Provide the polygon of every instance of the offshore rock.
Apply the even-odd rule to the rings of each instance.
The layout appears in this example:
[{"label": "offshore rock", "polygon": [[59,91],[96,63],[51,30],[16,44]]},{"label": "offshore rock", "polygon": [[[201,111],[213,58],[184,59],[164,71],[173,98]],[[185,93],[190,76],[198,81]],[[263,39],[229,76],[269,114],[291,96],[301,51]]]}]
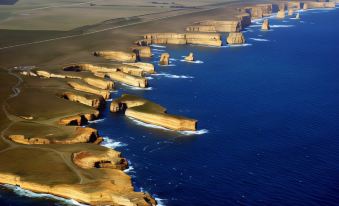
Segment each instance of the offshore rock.
[{"label": "offshore rock", "polygon": [[285,11],[283,10],[279,10],[279,12],[277,14],[276,18],[280,19],[284,19],[285,17]]},{"label": "offshore rock", "polygon": [[230,33],[227,38],[227,43],[230,44],[241,44],[245,43],[245,39],[243,33],[239,32],[235,32],[237,33]]},{"label": "offshore rock", "polygon": [[194,61],[194,55],[191,51],[191,53],[188,53],[190,54],[183,59],[186,61]]},{"label": "offshore rock", "polygon": [[267,19],[266,18],[263,22],[261,29],[264,30],[269,30],[270,29],[269,20]]},{"label": "offshore rock", "polygon": [[159,63],[161,65],[169,65],[169,61],[170,55],[168,53],[165,53],[161,54],[161,55]]}]

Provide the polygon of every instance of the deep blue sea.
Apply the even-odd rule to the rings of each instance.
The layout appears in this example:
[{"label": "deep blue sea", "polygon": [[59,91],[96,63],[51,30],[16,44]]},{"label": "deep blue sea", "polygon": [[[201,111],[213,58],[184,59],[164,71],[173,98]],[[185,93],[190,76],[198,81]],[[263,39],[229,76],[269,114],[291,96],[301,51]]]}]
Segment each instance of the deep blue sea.
[{"label": "deep blue sea", "polygon": [[[157,74],[149,77],[151,89],[145,90],[138,90],[123,86],[118,87],[118,92],[113,93],[113,99],[124,93],[128,93],[143,96],[167,108],[169,113],[191,117],[199,120],[197,134],[178,133],[133,121],[122,114],[111,114],[107,106],[101,121],[89,124],[99,130],[106,140],[106,146],[116,147],[130,162],[128,173],[132,176],[135,187],[139,190],[146,191],[158,198],[160,204],[170,206],[281,205],[307,206],[318,205],[335,206],[339,204],[339,17],[339,10],[312,10],[301,13],[301,20],[287,18],[283,20],[269,19],[273,30],[266,32],[260,31],[260,22],[246,29],[245,34],[248,43],[241,47],[225,47],[221,48],[194,46],[179,46],[153,47],[154,57],[153,61],[157,61],[162,52],[170,52],[172,66],[162,67],[157,66]],[[0,205],[63,205],[67,203],[42,197],[28,198],[33,195],[3,187],[0,191]],[[200,62],[195,64],[179,61],[191,51]]]}]

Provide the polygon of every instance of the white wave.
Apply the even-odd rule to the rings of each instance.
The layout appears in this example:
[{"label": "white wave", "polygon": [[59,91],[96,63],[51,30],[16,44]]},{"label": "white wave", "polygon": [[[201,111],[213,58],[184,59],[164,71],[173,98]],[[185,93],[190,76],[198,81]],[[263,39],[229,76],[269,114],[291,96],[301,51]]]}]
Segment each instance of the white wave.
[{"label": "white wave", "polygon": [[6,184],[3,185],[3,186],[11,190],[17,194],[17,195],[22,196],[33,198],[41,198],[52,199],[60,201],[65,203],[68,205],[74,205],[81,206],[85,206],[85,204],[82,204],[72,199],[68,199],[64,198],[49,194],[43,193],[36,193],[22,188],[17,186]]},{"label": "white wave", "polygon": [[177,61],[179,59],[171,58],[168,60],[173,61]]},{"label": "white wave", "polygon": [[111,99],[107,99],[106,102],[110,102],[114,100],[110,98]]},{"label": "white wave", "polygon": [[204,63],[204,62],[200,60],[191,61],[183,60],[179,60],[182,62],[192,63],[196,64],[200,64]]},{"label": "white wave", "polygon": [[88,123],[93,124],[102,122],[106,119],[103,118],[102,119],[92,120],[93,121],[88,121]]},{"label": "white wave", "polygon": [[180,75],[176,75],[165,73],[160,73],[156,74],[151,74],[154,76],[163,76],[167,78],[180,79],[191,79],[195,78],[192,76]]},{"label": "white wave", "polygon": [[154,88],[150,87],[145,88],[137,87],[136,87],[122,83],[120,84],[130,89],[135,90],[151,90]]},{"label": "white wave", "polygon": [[206,129],[200,129],[202,130],[192,131],[179,131],[180,134],[187,135],[187,136],[192,135],[198,135],[207,134],[209,131]]},{"label": "white wave", "polygon": [[253,45],[249,43],[246,43],[242,44],[238,44],[228,45],[222,46],[222,48],[237,47],[244,47],[251,46]]},{"label": "white wave", "polygon": [[155,199],[157,202],[157,206],[165,206],[165,205],[164,201],[167,199],[162,199],[158,197],[155,197]]},{"label": "white wave", "polygon": [[148,77],[144,77],[149,80],[155,79],[153,77],[149,76]]},{"label": "white wave", "polygon": [[255,41],[267,42],[270,41],[270,40],[259,38],[248,38]]},{"label": "white wave", "polygon": [[129,165],[127,169],[123,170],[125,173],[129,173],[133,171],[134,169],[134,167],[130,165],[130,162]]},{"label": "white wave", "polygon": [[165,67],[170,67],[177,66],[175,64],[171,64],[165,65],[158,64],[158,66]]},{"label": "white wave", "polygon": [[285,28],[294,27],[294,25],[270,25],[271,28]]},{"label": "white wave", "polygon": [[152,47],[159,48],[166,48],[166,46],[154,44],[149,45]]},{"label": "white wave", "polygon": [[122,147],[127,146],[127,144],[120,142],[114,140],[106,136],[107,137],[103,137],[103,141],[104,140],[101,144],[103,146],[109,148],[114,149],[118,147]]},{"label": "white wave", "polygon": [[153,51],[159,51],[164,52],[166,50],[160,49],[158,49],[154,48]]},{"label": "white wave", "polygon": [[249,28],[259,27],[263,26],[260,24],[253,24],[255,25],[250,25]]}]

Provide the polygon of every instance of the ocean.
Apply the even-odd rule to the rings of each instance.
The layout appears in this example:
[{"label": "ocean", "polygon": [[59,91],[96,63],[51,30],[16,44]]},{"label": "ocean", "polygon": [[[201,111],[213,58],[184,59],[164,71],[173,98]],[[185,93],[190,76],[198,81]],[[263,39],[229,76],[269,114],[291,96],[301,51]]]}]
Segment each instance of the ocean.
[{"label": "ocean", "polygon": [[[89,126],[97,128],[105,139],[104,145],[120,151],[129,161],[130,167],[126,172],[132,176],[134,187],[139,191],[146,191],[156,197],[160,205],[172,206],[279,205],[309,206],[316,205],[334,206],[339,204],[339,46],[338,9],[321,9],[302,12],[300,21],[289,17],[283,20],[270,19],[271,30],[266,32],[260,31],[261,21],[255,22],[243,32],[247,41],[245,45],[234,47],[225,46],[221,48],[196,46],[153,46],[154,58],[150,61],[156,63],[161,53],[168,52],[171,56],[171,65],[166,67],[156,66],[157,74],[148,76],[151,89],[137,89],[118,84],[118,91],[111,94],[113,99],[125,93],[139,95],[158,103],[167,108],[169,113],[176,114],[198,119],[198,132],[175,132],[130,119],[122,114],[113,114],[109,112],[109,101],[100,121],[90,122]],[[0,187],[0,205],[68,205],[74,203],[7,187]],[[180,61],[192,51],[198,61],[194,63]]]}]

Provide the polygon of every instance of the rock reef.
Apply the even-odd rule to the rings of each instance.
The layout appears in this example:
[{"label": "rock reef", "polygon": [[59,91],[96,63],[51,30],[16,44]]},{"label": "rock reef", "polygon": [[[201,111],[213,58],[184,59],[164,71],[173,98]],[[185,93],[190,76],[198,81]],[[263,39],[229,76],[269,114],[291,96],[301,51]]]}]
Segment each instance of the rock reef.
[{"label": "rock reef", "polygon": [[189,130],[193,131],[196,130],[197,120],[186,118],[185,117],[168,114],[167,113],[165,108],[148,100],[132,95],[125,94],[119,98],[112,101],[110,108],[110,112],[117,112],[121,111],[125,112],[125,115],[143,122],[160,126],[174,130],[178,131]]},{"label": "rock reef", "polygon": [[170,56],[169,53],[162,53],[160,57],[159,64],[162,65],[169,65],[169,60]]},{"label": "rock reef", "polygon": [[227,43],[232,45],[233,44],[241,44],[245,43],[245,38],[243,34],[244,33],[238,32],[234,32],[236,33],[229,33],[229,34],[226,40],[227,40]]},{"label": "rock reef", "polygon": [[269,20],[268,19],[264,19],[261,29],[265,31],[270,30]]},{"label": "rock reef", "polygon": [[182,34],[178,33],[149,33],[151,34],[146,34],[144,35],[144,39],[143,41],[147,44],[195,44],[213,46],[220,46],[222,45],[221,36],[220,34],[192,33],[186,33]]}]

